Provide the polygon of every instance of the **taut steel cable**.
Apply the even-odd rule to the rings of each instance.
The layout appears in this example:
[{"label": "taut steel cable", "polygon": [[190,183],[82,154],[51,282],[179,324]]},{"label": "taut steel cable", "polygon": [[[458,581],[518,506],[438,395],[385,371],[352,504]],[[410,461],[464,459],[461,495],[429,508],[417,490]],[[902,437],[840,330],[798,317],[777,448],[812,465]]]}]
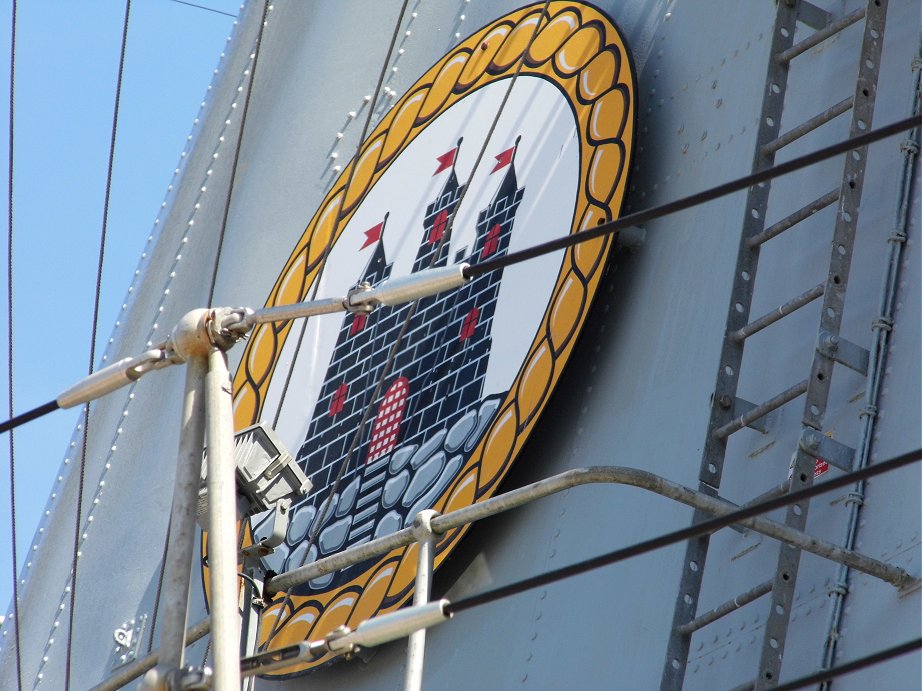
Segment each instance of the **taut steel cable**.
[{"label": "taut steel cable", "polygon": [[[15,61],[17,17],[17,1],[13,0],[12,4],[10,64],[9,80],[8,157],[8,234],[7,250],[8,272],[7,290],[8,310],[8,408],[10,417],[13,418],[14,400],[13,341],[13,229],[14,129]],[[19,614],[18,565],[16,528],[14,435],[11,430],[8,441],[9,459],[12,568],[13,584],[13,599],[14,637],[17,677],[17,688],[22,691],[22,682]]]},{"label": "taut steel cable", "polygon": [[557,569],[502,586],[453,602],[446,606],[445,611],[452,614],[495,601],[631,558],[730,526],[741,521],[859,481],[909,465],[922,459],[922,449],[917,449],[888,460],[794,492],[776,497],[703,522]]},{"label": "taut steel cable", "polygon": [[[104,201],[99,246],[92,322],[89,352],[88,375],[92,374],[95,367],[96,349],[103,270],[111,196],[115,151],[127,41],[131,0],[126,0],[122,32],[108,156]],[[90,402],[84,405],[84,420],[76,502],[76,515],[72,558],[69,618],[67,637],[65,672],[65,691],[70,688],[71,668],[73,645],[73,634],[76,606],[78,561],[81,531],[82,504],[84,492],[90,420]]]}]

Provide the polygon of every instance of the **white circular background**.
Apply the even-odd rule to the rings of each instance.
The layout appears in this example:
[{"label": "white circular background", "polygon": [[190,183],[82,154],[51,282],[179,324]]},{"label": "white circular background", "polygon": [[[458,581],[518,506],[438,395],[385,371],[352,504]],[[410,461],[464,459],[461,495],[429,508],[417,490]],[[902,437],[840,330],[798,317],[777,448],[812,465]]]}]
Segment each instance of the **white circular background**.
[{"label": "white circular background", "polygon": [[[480,89],[446,110],[405,149],[368,193],[332,249],[320,281],[317,298],[342,296],[362,275],[374,248],[360,249],[366,240],[365,231],[389,216],[383,235],[387,261],[392,262],[391,278],[409,274],[423,234],[423,220],[427,204],[432,203],[449,175],[448,169],[436,175],[437,157],[453,149],[460,137],[464,138],[454,166],[460,183],[470,185],[454,221],[448,256],[450,263],[462,249],[467,257],[474,242],[476,218],[495,194],[508,168],[492,173],[497,154],[510,148],[521,137],[515,158],[518,186],[526,188],[512,230],[510,253],[570,232],[579,180],[579,139],[573,114],[564,97],[553,84],[536,76],[518,77],[472,179],[468,180],[510,82],[502,79]],[[492,330],[493,344],[483,390],[484,396],[507,390],[518,372],[544,314],[560,268],[562,251],[504,269]],[[275,430],[290,450],[297,451],[304,439],[342,322],[342,315],[328,315],[309,319],[300,352],[294,357],[301,325],[295,323],[286,340],[267,393],[262,419],[271,420],[279,405],[287,372],[293,367],[291,380]]]}]

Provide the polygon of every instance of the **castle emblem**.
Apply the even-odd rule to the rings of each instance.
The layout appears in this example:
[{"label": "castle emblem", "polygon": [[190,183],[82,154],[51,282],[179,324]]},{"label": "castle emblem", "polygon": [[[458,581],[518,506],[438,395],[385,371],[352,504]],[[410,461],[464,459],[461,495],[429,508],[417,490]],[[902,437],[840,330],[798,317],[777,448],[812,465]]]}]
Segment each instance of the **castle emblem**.
[{"label": "castle emblem", "polygon": [[[493,418],[506,391],[483,398],[483,385],[492,344],[492,326],[503,273],[499,271],[479,276],[458,291],[422,299],[412,306],[383,307],[370,314],[354,313],[344,317],[306,436],[296,458],[313,483],[313,493],[294,508],[285,546],[267,559],[273,571],[289,570],[409,525],[420,510],[429,508],[457,474]],[[454,215],[465,188],[458,180],[455,165],[462,143],[439,158],[435,175],[444,175],[444,184],[426,209],[412,272],[462,262],[475,263],[507,253],[515,220],[525,189],[517,184],[514,161],[517,144],[497,155],[490,177],[500,177],[494,195],[478,215],[473,247],[448,257]],[[388,215],[368,230],[361,251],[370,255],[359,282],[377,285],[392,274],[385,247]],[[346,582],[362,565],[314,580],[299,590],[304,593]],[[270,518],[254,532],[271,531]],[[366,410],[376,411],[369,420]]]},{"label": "castle emblem", "polygon": [[[285,543],[263,561],[269,571],[284,572],[407,526],[423,507],[448,513],[492,496],[539,422],[569,358],[603,274],[613,241],[606,237],[477,278],[455,292],[373,312],[256,327],[234,379],[235,428],[269,421],[311,478],[314,492],[293,508]],[[574,0],[530,4],[498,18],[455,45],[396,100],[377,105],[379,121],[335,180],[296,241],[266,300],[267,306],[290,304],[317,296],[343,295],[356,282],[375,284],[433,267],[485,261],[616,218],[624,197],[634,137],[634,74],[624,42],[611,20],[593,6]],[[276,595],[261,614],[260,645],[269,649],[323,636],[341,625],[353,627],[366,618],[401,607],[412,597],[417,549],[408,546]],[[434,559],[437,569],[467,531],[462,527],[441,536]],[[257,517],[251,529],[258,539],[268,530]],[[301,672],[326,661],[306,662]]]}]

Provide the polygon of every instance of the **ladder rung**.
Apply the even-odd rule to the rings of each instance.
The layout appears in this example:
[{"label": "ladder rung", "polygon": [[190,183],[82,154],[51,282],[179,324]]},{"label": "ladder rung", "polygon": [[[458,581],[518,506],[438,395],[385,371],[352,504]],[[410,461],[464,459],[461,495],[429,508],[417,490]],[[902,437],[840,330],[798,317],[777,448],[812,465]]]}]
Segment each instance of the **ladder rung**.
[{"label": "ladder rung", "polygon": [[774,224],[760,233],[751,237],[747,241],[748,248],[753,248],[766,242],[838,200],[840,195],[840,189],[836,188],[785,218]]},{"label": "ladder rung", "polygon": [[714,431],[715,438],[723,439],[749,425],[754,421],[805,393],[808,385],[807,380],[803,380],[785,391],[755,407],[746,413]]},{"label": "ladder rung", "polygon": [[682,635],[688,635],[757,599],[771,591],[773,586],[773,579],[762,583],[713,609],[683,625],[676,627],[676,632]]},{"label": "ladder rung", "polygon": [[780,306],[774,310],[757,319],[729,335],[732,339],[738,343],[791,313],[815,300],[824,294],[825,283],[821,283]]},{"label": "ladder rung", "polygon": [[858,21],[864,17],[866,12],[865,8],[861,8],[828,25],[823,29],[817,31],[802,41],[779,53],[775,57],[776,62],[781,63],[787,62]]},{"label": "ladder rung", "polygon": [[765,156],[776,152],[786,146],[852,108],[854,100],[854,96],[849,96],[826,110],[762,146],[760,152]]},{"label": "ladder rung", "polygon": [[755,497],[741,506],[740,508],[746,508],[770,500],[788,493],[790,489],[790,479],[786,479],[785,481],[769,490]]},{"label": "ladder rung", "polygon": [[[757,406],[756,405],[739,397],[735,397],[733,404],[732,415],[737,418],[743,416]],[[767,419],[768,416],[750,422],[749,427],[765,434],[768,434]]]}]

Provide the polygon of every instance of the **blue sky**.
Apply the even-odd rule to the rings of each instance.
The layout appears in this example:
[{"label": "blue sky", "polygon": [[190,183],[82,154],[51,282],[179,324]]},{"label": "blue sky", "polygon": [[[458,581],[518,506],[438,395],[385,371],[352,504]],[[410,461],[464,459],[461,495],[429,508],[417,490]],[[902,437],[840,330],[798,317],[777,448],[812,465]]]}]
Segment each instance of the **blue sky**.
[{"label": "blue sky", "polygon": [[[106,174],[125,1],[121,0],[56,0],[52,2],[20,1],[18,6],[14,149],[14,404],[17,414],[48,401],[87,373],[100,234],[104,207]],[[98,361],[206,89],[235,19],[240,0],[196,0],[216,13],[171,0],[133,0],[131,9],[103,274],[97,353]],[[75,423],[77,411],[58,411],[18,429],[15,435],[16,485],[16,529],[20,564],[24,560]],[[8,440],[0,439],[0,612],[5,612],[12,593],[12,570]],[[8,104],[11,1],[0,0],[0,93]],[[8,117],[6,108],[2,117],[3,263],[5,268]],[[8,331],[5,315],[2,321],[2,378],[8,383],[6,344]],[[7,419],[7,403],[4,395],[0,417]],[[6,288],[0,297],[6,315]]]}]

